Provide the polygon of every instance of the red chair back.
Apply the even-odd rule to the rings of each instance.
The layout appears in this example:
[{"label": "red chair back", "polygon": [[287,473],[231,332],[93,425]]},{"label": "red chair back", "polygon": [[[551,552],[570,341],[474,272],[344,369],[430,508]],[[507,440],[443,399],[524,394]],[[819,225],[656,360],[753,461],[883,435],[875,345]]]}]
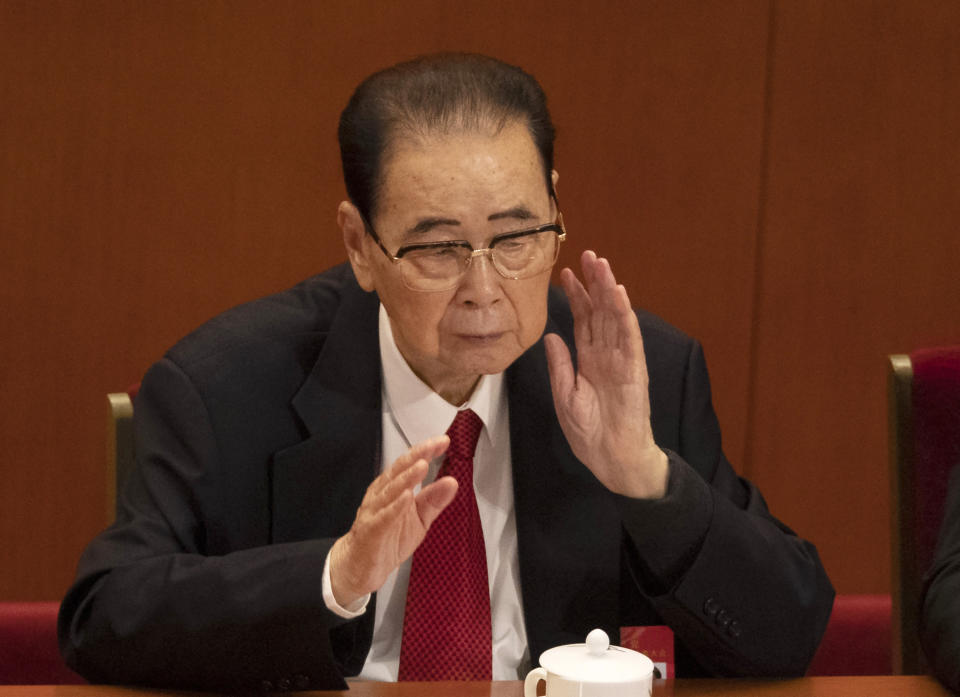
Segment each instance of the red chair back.
[{"label": "red chair back", "polygon": [[853,675],[889,675],[892,670],[891,611],[891,597],[887,595],[837,595],[834,602],[833,611],[822,641],[808,671],[810,676]]},{"label": "red chair back", "polygon": [[920,647],[918,634],[920,593],[923,579],[931,564],[944,511],[947,479],[951,468],[960,461],[960,346],[918,350],[908,355],[891,355],[889,377],[890,419],[892,551],[894,640],[894,672],[912,674],[926,672],[926,662]]},{"label": "red chair back", "polygon": [[57,635],[57,615],[59,608],[59,602],[0,602],[0,684],[20,685],[37,684],[81,684],[85,681],[65,665],[59,653]]},{"label": "red chair back", "polygon": [[947,483],[950,470],[960,462],[960,346],[946,348],[919,350],[910,354],[913,368],[912,410],[914,476],[913,506],[916,513],[916,528],[915,551],[917,568],[925,574],[931,565],[944,512]]}]

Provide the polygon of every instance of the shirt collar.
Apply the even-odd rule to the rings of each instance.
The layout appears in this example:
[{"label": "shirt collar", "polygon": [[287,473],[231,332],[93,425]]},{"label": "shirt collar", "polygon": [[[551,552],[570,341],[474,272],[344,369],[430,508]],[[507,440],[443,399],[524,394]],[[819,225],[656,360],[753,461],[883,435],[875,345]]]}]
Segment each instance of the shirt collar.
[{"label": "shirt collar", "polygon": [[498,439],[505,425],[502,418],[506,408],[506,395],[504,389],[504,374],[483,375],[466,403],[457,407],[446,401],[415,374],[401,354],[395,342],[386,310],[381,303],[379,315],[379,338],[385,408],[390,409],[398,427],[410,445],[445,432],[460,409],[472,409],[485,425],[480,438]]}]

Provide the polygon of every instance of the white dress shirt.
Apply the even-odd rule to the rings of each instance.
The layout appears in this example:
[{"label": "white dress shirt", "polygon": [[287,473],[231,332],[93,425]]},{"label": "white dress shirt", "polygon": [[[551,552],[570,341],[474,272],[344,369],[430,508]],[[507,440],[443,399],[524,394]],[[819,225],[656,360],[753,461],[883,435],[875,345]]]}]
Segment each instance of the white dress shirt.
[{"label": "white dress shirt", "polygon": [[[484,423],[474,456],[474,485],[485,543],[490,594],[493,644],[492,674],[493,680],[517,680],[526,672],[529,660],[521,600],[510,448],[508,403],[503,374],[482,376],[468,401],[459,407],[452,406],[415,375],[396,346],[386,311],[381,304],[379,319],[379,337],[382,373],[382,469],[386,468],[416,443],[445,432],[460,409],[472,409]],[[397,681],[405,604],[411,562],[409,558],[389,576],[377,594],[372,645],[360,675],[364,680]],[[367,598],[350,608],[339,607],[331,594],[328,566],[324,571],[324,597],[328,608],[344,617],[354,617],[365,612]],[[433,482],[442,463],[442,457],[432,461],[425,482]]]}]

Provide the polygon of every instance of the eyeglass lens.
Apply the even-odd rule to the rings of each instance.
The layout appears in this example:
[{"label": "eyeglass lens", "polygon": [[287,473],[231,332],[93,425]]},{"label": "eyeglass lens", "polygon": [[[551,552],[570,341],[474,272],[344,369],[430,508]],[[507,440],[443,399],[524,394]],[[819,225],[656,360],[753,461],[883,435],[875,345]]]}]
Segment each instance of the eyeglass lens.
[{"label": "eyeglass lens", "polygon": [[555,228],[516,235],[508,235],[494,240],[488,250],[471,250],[468,245],[443,245],[427,246],[409,250],[402,256],[400,265],[404,280],[412,288],[427,290],[440,290],[452,287],[469,266],[477,251],[488,253],[495,268],[504,278],[519,279],[535,275],[552,266],[558,254],[559,235]]}]

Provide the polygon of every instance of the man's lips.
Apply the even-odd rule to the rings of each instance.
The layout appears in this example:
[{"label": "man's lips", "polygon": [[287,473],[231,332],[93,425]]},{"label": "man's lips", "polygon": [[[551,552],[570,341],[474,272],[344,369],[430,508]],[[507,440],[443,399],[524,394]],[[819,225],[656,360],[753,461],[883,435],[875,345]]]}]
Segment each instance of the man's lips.
[{"label": "man's lips", "polygon": [[461,340],[473,343],[491,343],[500,339],[504,334],[504,332],[485,332],[483,333],[456,333],[455,336]]}]

